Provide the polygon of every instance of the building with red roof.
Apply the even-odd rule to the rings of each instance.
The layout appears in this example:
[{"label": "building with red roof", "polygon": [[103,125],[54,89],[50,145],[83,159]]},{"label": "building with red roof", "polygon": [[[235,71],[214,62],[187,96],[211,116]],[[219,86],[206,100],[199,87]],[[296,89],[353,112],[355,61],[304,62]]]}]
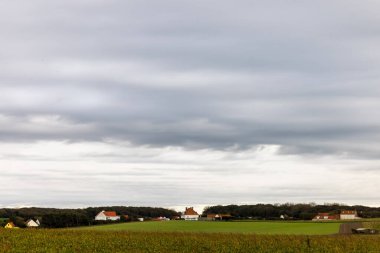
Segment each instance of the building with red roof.
[{"label": "building with red roof", "polygon": [[339,215],[332,215],[328,213],[319,213],[311,220],[315,221],[324,220],[335,220],[339,219]]},{"label": "building with red roof", "polygon": [[100,212],[95,216],[95,220],[104,221],[115,221],[120,220],[120,216],[117,215],[115,211],[104,211],[104,210]]},{"label": "building with red roof", "polygon": [[357,211],[353,210],[343,210],[339,213],[341,214],[334,214],[332,215],[328,213],[319,213],[312,219],[313,221],[324,220],[347,220],[360,219],[357,214]]},{"label": "building with red roof", "polygon": [[193,220],[191,221],[197,220],[199,219],[199,215],[193,208],[193,207],[186,208],[188,207],[186,207],[185,211],[182,215],[181,218],[185,220]]}]

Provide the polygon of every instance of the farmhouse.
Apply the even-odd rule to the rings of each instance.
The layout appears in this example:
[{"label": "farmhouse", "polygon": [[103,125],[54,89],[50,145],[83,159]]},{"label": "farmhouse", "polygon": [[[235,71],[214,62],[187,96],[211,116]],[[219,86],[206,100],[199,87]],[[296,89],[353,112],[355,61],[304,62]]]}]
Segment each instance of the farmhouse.
[{"label": "farmhouse", "polygon": [[361,218],[359,216],[358,218],[357,211],[353,210],[352,210],[342,210],[340,214],[340,219],[342,220],[359,219]]},{"label": "farmhouse", "polygon": [[26,227],[30,228],[34,228],[39,227],[40,224],[38,220],[35,221],[31,219],[27,220],[25,224],[26,226]]},{"label": "farmhouse", "polygon": [[347,220],[356,219],[360,219],[357,214],[357,211],[351,210],[342,210],[339,215],[332,215],[328,213],[319,213],[312,219],[313,221],[326,220]]},{"label": "farmhouse", "polygon": [[335,220],[339,219],[339,216],[337,215],[331,215],[328,213],[319,213],[311,220],[315,221],[324,220]]},{"label": "farmhouse", "polygon": [[100,212],[95,216],[95,220],[102,221],[115,221],[120,220],[120,216],[117,215],[115,211],[104,211],[104,210]]},{"label": "farmhouse", "polygon": [[199,214],[192,208],[194,207],[190,207],[188,208],[186,207],[185,211],[182,215],[181,217],[182,219],[187,220],[195,221],[199,219]]}]

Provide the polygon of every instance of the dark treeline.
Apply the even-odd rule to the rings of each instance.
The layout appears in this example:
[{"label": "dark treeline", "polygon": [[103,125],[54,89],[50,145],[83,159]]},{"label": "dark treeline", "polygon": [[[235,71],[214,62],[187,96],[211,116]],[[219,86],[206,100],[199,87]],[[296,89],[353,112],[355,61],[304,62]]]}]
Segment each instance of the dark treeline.
[{"label": "dark treeline", "polygon": [[132,219],[134,220],[140,217],[145,218],[164,217],[171,218],[180,214],[174,210],[156,207],[133,207],[117,206],[113,206],[111,207],[91,207],[84,209],[90,217],[96,217],[94,216],[103,210],[109,210],[116,211],[118,215],[119,214],[123,215],[127,215]]},{"label": "dark treeline", "polygon": [[[52,228],[56,228],[80,226],[92,225],[102,223],[93,221],[95,217],[101,210],[112,211],[116,211],[117,214],[122,216],[120,222],[133,221],[141,217],[147,219],[163,216],[162,217],[172,218],[172,217],[180,215],[176,211],[163,208],[147,207],[137,207],[115,206],[111,206],[109,207],[90,207],[82,209],[68,209],[46,208],[39,208],[35,207],[29,208],[22,208],[16,209],[6,208],[0,209],[0,218],[7,218],[18,226],[23,228],[25,225],[25,221],[29,219],[38,219],[41,223],[41,227]],[[128,214],[128,220],[123,216]]]},{"label": "dark treeline", "polygon": [[229,213],[237,219],[248,219],[246,218],[255,219],[280,219],[281,214],[290,219],[310,220],[318,213],[325,212],[333,214],[339,214],[341,210],[356,210],[361,218],[375,218],[380,217],[380,207],[371,207],[356,205],[352,206],[341,204],[331,204],[317,205],[312,203],[308,204],[295,204],[288,203],[284,204],[266,204],[244,205],[230,205],[222,206],[222,205],[206,207],[203,213],[203,216],[213,213]]}]

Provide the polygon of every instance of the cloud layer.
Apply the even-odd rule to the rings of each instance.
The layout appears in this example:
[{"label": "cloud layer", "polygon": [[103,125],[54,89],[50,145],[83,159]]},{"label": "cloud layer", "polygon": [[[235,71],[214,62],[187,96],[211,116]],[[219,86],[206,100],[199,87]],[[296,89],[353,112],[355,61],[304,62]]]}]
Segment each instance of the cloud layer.
[{"label": "cloud layer", "polygon": [[[2,205],[26,203],[42,205],[70,203],[88,205],[107,202],[116,193],[125,192],[123,201],[139,204],[180,205],[183,198],[173,193],[188,197],[189,204],[244,202],[325,201],[361,202],[374,205],[375,194],[349,196],[339,189],[367,184],[369,192],[379,174],[378,161],[380,134],[379,128],[380,90],[379,53],[380,35],[378,10],[380,5],[374,1],[319,1],[314,3],[298,1],[155,1],[32,1],[14,0],[0,3],[0,98],[0,138],[2,145],[0,172],[8,177],[10,184],[1,191],[9,195]],[[32,195],[41,195],[40,179],[45,181],[49,191],[58,193],[60,201],[54,201],[54,194],[35,197],[16,190],[12,185],[24,184],[23,174],[28,175],[35,188]],[[256,162],[255,157],[262,147],[273,148],[270,158],[282,160],[269,169]],[[334,176],[345,174],[344,179],[333,179],[327,186],[316,179],[315,170]],[[64,193],[65,184],[78,180],[72,195]],[[257,171],[264,171],[259,186],[254,186]],[[226,175],[236,181],[247,180],[246,186],[222,179]],[[221,159],[203,160],[203,156],[222,155]],[[201,192],[193,200],[188,192]],[[235,157],[243,154],[249,156],[243,161]],[[285,181],[277,181],[284,174],[288,175]],[[24,154],[25,149],[33,151],[32,155]],[[298,190],[308,187],[308,194]],[[90,170],[93,177],[85,181]]]}]

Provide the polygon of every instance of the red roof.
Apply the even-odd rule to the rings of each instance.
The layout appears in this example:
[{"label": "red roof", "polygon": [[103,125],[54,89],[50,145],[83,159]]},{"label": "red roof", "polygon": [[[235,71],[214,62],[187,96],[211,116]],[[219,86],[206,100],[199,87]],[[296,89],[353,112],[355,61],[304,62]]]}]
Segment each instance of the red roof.
[{"label": "red roof", "polygon": [[113,217],[117,216],[116,212],[114,211],[103,211],[104,215],[109,217]]},{"label": "red roof", "polygon": [[329,213],[318,213],[317,217],[318,216],[329,216]]},{"label": "red roof", "polygon": [[328,213],[319,213],[312,219],[325,219],[332,220],[339,219],[339,216],[337,215],[331,215]]},{"label": "red roof", "polygon": [[184,214],[187,215],[200,215],[192,208],[194,207],[189,207],[188,209],[187,207]]}]

